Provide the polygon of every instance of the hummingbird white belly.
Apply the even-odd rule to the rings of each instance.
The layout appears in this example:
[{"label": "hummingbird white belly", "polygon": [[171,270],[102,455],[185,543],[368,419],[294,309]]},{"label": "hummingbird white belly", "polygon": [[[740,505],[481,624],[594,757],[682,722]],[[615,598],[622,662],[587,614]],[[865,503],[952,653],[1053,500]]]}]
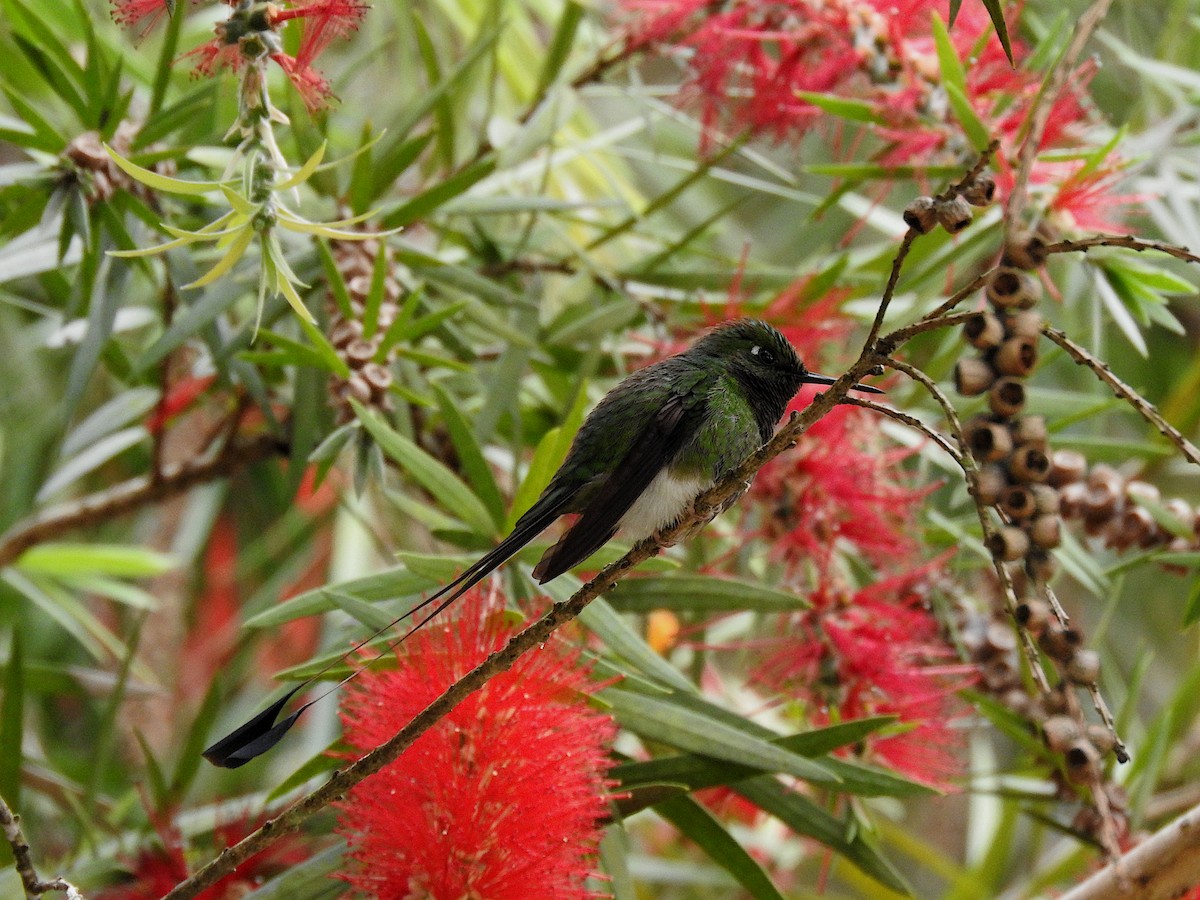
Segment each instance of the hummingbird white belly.
[{"label": "hummingbird white belly", "polygon": [[654,478],[620,520],[618,526],[619,531],[627,540],[638,541],[648,537],[664,527],[675,522],[697,496],[712,485],[713,481],[697,477],[677,477],[664,467]]}]

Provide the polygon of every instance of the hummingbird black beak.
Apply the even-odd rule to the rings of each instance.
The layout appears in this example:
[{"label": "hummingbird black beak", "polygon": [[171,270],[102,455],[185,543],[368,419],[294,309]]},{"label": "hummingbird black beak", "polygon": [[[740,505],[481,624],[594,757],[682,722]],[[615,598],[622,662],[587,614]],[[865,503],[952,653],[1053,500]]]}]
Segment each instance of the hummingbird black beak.
[{"label": "hummingbird black beak", "polygon": [[[826,385],[832,385],[837,379],[832,377],[810,372],[805,372],[802,379],[802,383],[808,383]],[[885,392],[878,388],[872,386],[861,384],[856,384],[850,389],[877,394],[881,394]]]}]

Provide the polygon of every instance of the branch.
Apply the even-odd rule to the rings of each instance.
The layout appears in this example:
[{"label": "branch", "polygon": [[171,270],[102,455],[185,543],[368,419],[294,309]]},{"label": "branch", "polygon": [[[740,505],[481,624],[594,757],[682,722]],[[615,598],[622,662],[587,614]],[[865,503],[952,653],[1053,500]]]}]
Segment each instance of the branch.
[{"label": "branch", "polygon": [[73,885],[60,877],[47,881],[40,880],[33,865],[30,848],[22,833],[19,816],[15,815],[4,799],[0,796],[0,829],[13,852],[16,870],[21,879],[27,900],[34,900],[44,894],[55,891],[62,891],[66,893],[69,900],[82,900],[82,896]]},{"label": "branch", "polygon": [[1162,416],[1154,406],[1116,376],[1107,365],[1069,338],[1061,331],[1045,323],[1041,330],[1050,340],[1062,348],[1078,364],[1087,367],[1103,382],[1111,388],[1116,396],[1126,401],[1150,424],[1171,441],[1188,461],[1200,465],[1200,450]]},{"label": "branch", "polygon": [[1196,806],[1186,814],[1160,830],[1126,854],[1062,896],[1060,900],[1160,900],[1184,896],[1200,882],[1200,806]]},{"label": "branch", "polygon": [[156,473],[131,479],[80,499],[49,508],[17,524],[0,537],[0,568],[13,563],[29,548],[69,530],[97,524],[127,513],[186,490],[195,485],[227,476],[246,465],[286,451],[286,446],[276,437],[266,434],[241,441],[230,441],[217,452],[204,459],[165,466]]},{"label": "branch", "polygon": [[1190,252],[1189,248],[1156,241],[1148,241],[1129,235],[1100,234],[1089,238],[1078,240],[1064,240],[1045,246],[1044,253],[1051,254],[1074,252],[1086,252],[1093,247],[1116,247],[1134,250],[1138,252],[1157,251],[1189,263],[1200,263],[1200,257]]}]

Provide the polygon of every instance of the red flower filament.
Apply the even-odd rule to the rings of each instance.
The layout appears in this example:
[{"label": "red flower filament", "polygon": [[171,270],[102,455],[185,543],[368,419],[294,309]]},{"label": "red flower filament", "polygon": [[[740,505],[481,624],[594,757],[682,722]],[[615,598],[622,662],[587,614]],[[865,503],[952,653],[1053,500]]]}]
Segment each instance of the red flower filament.
[{"label": "red flower filament", "polygon": [[[606,811],[606,747],[616,732],[611,718],[589,707],[584,696],[592,686],[577,652],[552,642],[522,657],[512,669],[496,676],[414,743],[400,759],[354,789],[340,808],[339,831],[347,837],[355,864],[343,877],[366,894],[377,897],[486,898],[492,900],[590,897],[584,885],[601,832],[598,822]],[[475,590],[461,601],[461,619],[425,628],[410,641],[395,670],[364,672],[349,690],[343,708],[345,739],[356,751],[366,751],[387,740],[449,686],[507,640],[512,631],[502,612]]]}]

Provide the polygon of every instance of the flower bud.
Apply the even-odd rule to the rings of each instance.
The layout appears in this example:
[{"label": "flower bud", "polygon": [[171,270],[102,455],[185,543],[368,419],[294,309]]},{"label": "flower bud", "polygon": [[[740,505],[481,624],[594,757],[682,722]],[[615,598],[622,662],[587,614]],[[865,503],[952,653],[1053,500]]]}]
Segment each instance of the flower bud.
[{"label": "flower bud", "polygon": [[996,368],[1004,375],[1017,376],[1027,376],[1035,368],[1038,358],[1037,341],[1031,337],[1017,336],[1004,341],[997,350],[994,360]]},{"label": "flower bud", "polygon": [[955,388],[962,396],[974,396],[984,393],[996,381],[996,373],[988,363],[981,359],[974,357],[960,358],[955,366],[954,375]]},{"label": "flower bud", "polygon": [[964,323],[963,328],[965,338],[972,346],[978,349],[989,349],[1000,345],[1005,336],[1005,326],[995,314],[988,312],[980,312],[973,316]]},{"label": "flower bud", "polygon": [[938,217],[935,207],[935,202],[931,196],[920,196],[911,201],[903,212],[903,219],[906,224],[919,234],[926,234],[934,228],[938,221]]},{"label": "flower bud", "polygon": [[1005,562],[1010,562],[1020,559],[1028,551],[1030,543],[1028,536],[1021,529],[1014,526],[1002,526],[987,539],[987,547],[994,557]]},{"label": "flower bud", "polygon": [[956,234],[968,227],[972,219],[971,205],[959,195],[945,201],[935,201],[935,210],[938,222],[949,234]]},{"label": "flower bud", "polygon": [[990,303],[998,309],[1026,309],[1036,304],[1041,295],[1041,287],[1039,282],[1026,272],[1010,267],[1002,267],[993,272],[986,285],[986,296]]},{"label": "flower bud", "polygon": [[[1010,418],[1019,414],[1024,407],[1026,399],[1025,385],[1019,380],[1009,375],[996,381],[991,387],[988,393],[989,408],[998,416],[1005,418]],[[1010,446],[1012,441],[1010,436],[1009,440]]]}]

